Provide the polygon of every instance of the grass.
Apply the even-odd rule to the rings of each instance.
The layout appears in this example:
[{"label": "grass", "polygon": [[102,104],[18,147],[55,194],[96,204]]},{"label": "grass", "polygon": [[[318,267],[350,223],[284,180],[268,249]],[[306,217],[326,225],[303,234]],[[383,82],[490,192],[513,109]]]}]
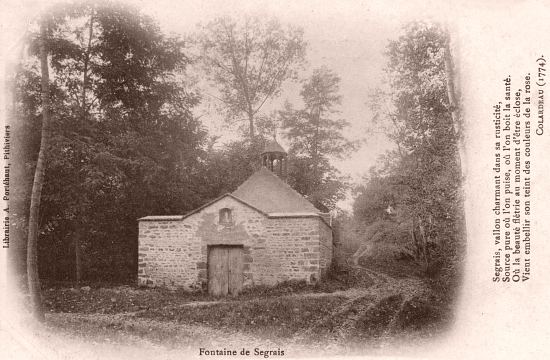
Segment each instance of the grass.
[{"label": "grass", "polygon": [[[334,281],[321,285],[311,285],[298,281],[283,282],[274,287],[261,286],[247,289],[237,297],[215,298],[203,292],[188,292],[181,290],[170,290],[162,288],[144,288],[125,286],[109,288],[102,287],[86,290],[71,288],[51,288],[44,291],[44,301],[49,313],[102,314],[134,314],[139,318],[188,324],[204,325],[219,329],[227,328],[269,337],[287,338],[324,317],[345,299],[340,296],[332,295],[301,298],[293,295],[330,292],[345,288]],[[214,302],[211,304],[201,304],[194,306],[199,302]]]},{"label": "grass", "polygon": [[192,293],[181,290],[170,290],[162,288],[142,288],[127,286],[120,286],[110,288],[102,287],[85,290],[81,288],[51,288],[43,291],[44,302],[48,310],[52,312],[85,313],[83,314],[95,313],[114,314],[126,312],[133,312],[143,310],[150,308],[172,306],[194,301],[207,300],[211,298],[205,293]]},{"label": "grass", "polygon": [[[97,283],[84,287],[76,288],[53,284],[43,290],[43,296],[46,307],[50,312],[82,313],[86,314],[93,313],[114,314],[126,312],[133,312],[166,307],[173,307],[196,301],[213,301],[220,300],[201,291],[191,292],[180,289],[152,288],[123,285],[124,286],[111,286],[101,283]],[[281,282],[274,286],[262,285],[243,289],[242,293],[237,296],[224,298],[223,301],[238,301],[258,299],[264,299],[294,294],[321,293],[331,293],[358,287],[367,288],[374,282],[364,274],[359,274],[353,269],[343,265],[333,265],[327,277],[321,282],[314,284],[308,284],[305,280],[301,281],[293,280]]]},{"label": "grass", "polygon": [[394,317],[397,316],[398,312],[403,301],[403,297],[400,295],[393,295],[380,300],[377,304],[370,308],[362,315],[357,324],[357,334],[367,338],[379,337],[382,333],[388,329],[388,326]]},{"label": "grass", "polygon": [[419,277],[423,277],[422,267],[414,261],[406,259],[397,260],[393,258],[372,256],[361,256],[358,262],[364,268],[383,273],[395,278]]},{"label": "grass", "polygon": [[[341,295],[331,293],[356,287],[368,287],[372,282],[343,267],[334,267],[328,277],[322,282],[315,284],[308,284],[304,281],[286,281],[273,286],[258,286],[244,289],[238,297],[214,298],[203,292],[191,292],[161,288],[148,288],[127,286],[107,287],[103,284],[92,284],[88,287],[72,288],[53,286],[43,290],[44,303],[49,312],[75,314],[74,318],[58,317],[55,326],[64,329],[79,329],[77,333],[84,332],[91,336],[96,332],[108,334],[110,339],[121,333],[147,338],[153,341],[175,338],[167,335],[173,332],[162,327],[152,332],[141,326],[127,326],[127,319],[121,319],[118,315],[130,316],[134,319],[172,324],[205,326],[214,329],[237,331],[268,339],[276,338],[288,339],[297,333],[305,330],[313,324],[319,323],[347,299]],[[78,315],[98,314],[112,320],[99,324],[88,321]],[[312,296],[307,294],[320,294]]]},{"label": "grass", "polygon": [[228,328],[266,338],[289,338],[299,331],[307,329],[311,324],[324,318],[345,299],[338,296],[322,296],[309,298],[293,297],[280,297],[269,299],[257,299],[239,302],[231,302],[221,303],[204,306],[188,306],[176,308],[160,308],[148,310],[139,314],[138,317],[153,319],[161,321],[173,321],[184,324],[194,324],[207,326],[220,329]]},{"label": "grass", "polygon": [[[99,341],[118,342],[128,342],[127,339],[145,339],[152,342],[177,347],[201,339],[201,335],[195,332],[202,328],[213,329],[233,333],[238,332],[265,339],[290,339],[297,333],[305,330],[314,323],[321,321],[345,300],[343,296],[325,295],[308,297],[292,296],[267,296],[265,292],[243,294],[242,298],[228,298],[212,304],[192,304],[199,300],[210,301],[215,300],[203,293],[190,293],[160,289],[146,289],[123,286],[115,288],[93,288],[88,291],[65,289],[53,289],[46,291],[46,300],[50,313],[61,313],[50,317],[49,325],[61,332]],[[281,291],[289,286],[298,286],[302,284],[285,284]]]},{"label": "grass", "polygon": [[[184,349],[195,351],[197,345],[218,347],[236,343],[275,344],[299,344],[320,349],[336,340],[340,347],[363,349],[374,348],[387,341],[389,337],[414,339],[411,341],[423,341],[441,332],[437,309],[419,298],[405,300],[399,293],[378,299],[366,296],[351,302],[352,306],[346,307],[344,311],[335,311],[350,299],[335,295],[313,296],[308,297],[286,296],[275,298],[260,298],[238,302],[233,301],[207,305],[164,307],[146,310],[133,314],[79,314],[61,313],[48,316],[48,327],[67,335],[101,343],[142,345],[146,343],[158,344],[168,349]],[[356,318],[354,325],[344,337],[339,333],[352,316]]]},{"label": "grass", "polygon": [[[55,286],[43,290],[46,307],[50,313],[49,326],[64,333],[98,341],[128,343],[146,341],[176,348],[228,336],[269,341],[293,342],[327,344],[336,339],[342,344],[370,344],[390,335],[425,332],[428,337],[436,333],[442,319],[440,310],[435,302],[420,293],[418,282],[406,276],[395,276],[395,280],[377,280],[377,286],[371,287],[374,282],[364,270],[345,266],[334,266],[328,276],[323,282],[313,285],[300,281],[287,281],[273,287],[261,286],[245,289],[238,297],[214,298],[203,292],[122,286],[111,287],[100,284],[82,288],[71,288]],[[368,268],[381,269],[383,264],[370,262]],[[406,275],[407,268],[395,272]],[[353,294],[361,293],[361,289],[366,290],[356,299]],[[338,291],[354,289],[347,293]]]}]

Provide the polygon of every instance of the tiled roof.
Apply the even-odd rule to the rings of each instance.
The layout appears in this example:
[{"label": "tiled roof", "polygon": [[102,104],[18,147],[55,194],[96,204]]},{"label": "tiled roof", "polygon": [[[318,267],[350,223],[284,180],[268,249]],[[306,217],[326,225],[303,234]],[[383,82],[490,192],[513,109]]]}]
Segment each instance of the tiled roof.
[{"label": "tiled roof", "polygon": [[256,172],[251,176],[232,193],[236,197],[265,213],[309,213],[320,214],[319,210],[314,207],[311,203],[287,184],[281,179],[266,168],[262,168]]},{"label": "tiled roof", "polygon": [[219,197],[184,215],[162,216],[149,216],[138,219],[140,221],[167,221],[182,220],[210,206],[225,197],[230,197],[246,205],[270,218],[289,217],[320,217],[330,228],[330,215],[323,213],[316,208],[305,198],[293,189],[277,176],[266,168],[262,168],[253,174],[231,194],[226,194]]}]

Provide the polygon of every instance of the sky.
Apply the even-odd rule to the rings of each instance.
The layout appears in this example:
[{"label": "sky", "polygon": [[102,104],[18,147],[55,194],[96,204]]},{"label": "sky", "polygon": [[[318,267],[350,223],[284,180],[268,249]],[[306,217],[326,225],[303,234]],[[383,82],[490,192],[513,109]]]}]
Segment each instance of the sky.
[{"label": "sky", "polygon": [[[367,134],[367,126],[373,116],[367,103],[369,94],[382,85],[385,60],[384,51],[389,39],[395,39],[404,23],[415,18],[412,14],[419,12],[419,6],[411,6],[410,2],[394,1],[394,8],[390,9],[380,1],[214,1],[178,1],[160,0],[154,2],[140,1],[143,11],[150,14],[157,19],[165,31],[180,34],[187,34],[195,31],[199,22],[205,23],[217,17],[228,15],[238,18],[247,15],[263,17],[276,17],[283,23],[302,27],[308,46],[307,58],[308,64],[301,77],[306,79],[311,73],[312,69],[322,66],[327,66],[341,77],[340,91],[342,98],[339,116],[349,122],[350,126],[345,133],[347,137],[353,140],[365,140],[358,151],[343,161],[335,160],[335,164],[343,173],[351,176],[354,181],[358,181],[376,162],[377,157],[393,145],[380,134]],[[283,92],[279,98],[266,105],[266,110],[275,109],[287,100],[293,103],[299,102],[299,85],[286,82],[283,86]],[[216,114],[210,113],[203,118],[212,133],[224,134],[224,129]]]}]

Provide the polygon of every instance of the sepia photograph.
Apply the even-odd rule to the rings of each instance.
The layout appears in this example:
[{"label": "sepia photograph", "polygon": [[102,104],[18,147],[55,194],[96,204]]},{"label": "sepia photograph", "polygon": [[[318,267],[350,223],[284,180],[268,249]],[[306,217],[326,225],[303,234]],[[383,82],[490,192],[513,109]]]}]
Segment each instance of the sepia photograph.
[{"label": "sepia photograph", "polygon": [[[3,156],[2,349],[6,359],[273,359],[330,358],[545,359],[548,290],[544,275],[549,247],[542,244],[548,234],[544,174],[550,171],[545,153],[550,148],[544,128],[547,34],[536,40],[550,6],[532,0],[501,11],[525,22],[502,21],[492,1],[481,5],[410,1],[168,1],[83,0],[6,2],[2,7]],[[521,30],[508,36],[514,23]]]}]

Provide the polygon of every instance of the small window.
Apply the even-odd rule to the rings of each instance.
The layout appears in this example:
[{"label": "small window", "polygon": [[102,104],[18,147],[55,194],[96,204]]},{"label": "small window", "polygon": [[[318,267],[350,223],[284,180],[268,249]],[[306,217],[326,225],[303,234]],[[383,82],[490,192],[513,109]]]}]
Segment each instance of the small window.
[{"label": "small window", "polygon": [[231,209],[227,208],[224,208],[219,211],[219,223],[222,224],[231,224],[232,222],[232,214]]}]

